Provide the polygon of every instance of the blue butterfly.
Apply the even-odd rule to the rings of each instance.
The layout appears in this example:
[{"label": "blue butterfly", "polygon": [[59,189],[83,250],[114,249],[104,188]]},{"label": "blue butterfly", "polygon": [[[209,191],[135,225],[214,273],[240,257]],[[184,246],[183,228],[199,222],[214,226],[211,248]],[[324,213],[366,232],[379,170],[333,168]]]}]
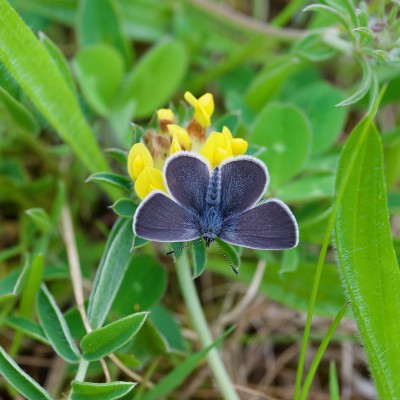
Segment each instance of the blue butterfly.
[{"label": "blue butterfly", "polygon": [[152,191],[137,208],[133,222],[134,233],[144,239],[161,242],[183,242],[204,238],[207,248],[217,237],[231,244],[256,249],[267,249],[280,250],[295,247],[298,243],[298,229],[296,220],[289,208],[280,200],[272,199],[258,203],[267,188],[269,177],[266,166],[259,160],[250,156],[239,156],[226,159],[212,170],[206,159],[195,153],[183,151],[175,154],[167,159],[164,169],[164,180],[171,197],[160,191]]}]

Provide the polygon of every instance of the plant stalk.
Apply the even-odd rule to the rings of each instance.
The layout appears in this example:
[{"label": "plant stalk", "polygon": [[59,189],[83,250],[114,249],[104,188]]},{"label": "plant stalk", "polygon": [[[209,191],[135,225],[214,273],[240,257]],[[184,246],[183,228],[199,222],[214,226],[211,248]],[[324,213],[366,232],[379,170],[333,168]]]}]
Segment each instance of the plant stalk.
[{"label": "plant stalk", "polygon": [[[176,261],[176,271],[181,291],[191,319],[193,325],[200,339],[202,346],[205,347],[213,343],[213,339],[210,331],[193,281],[187,252],[183,250],[181,255]],[[238,400],[240,399],[233,386],[233,384],[228,374],[217,349],[213,348],[209,352],[207,356],[208,362],[222,395],[224,399],[231,400]]]}]

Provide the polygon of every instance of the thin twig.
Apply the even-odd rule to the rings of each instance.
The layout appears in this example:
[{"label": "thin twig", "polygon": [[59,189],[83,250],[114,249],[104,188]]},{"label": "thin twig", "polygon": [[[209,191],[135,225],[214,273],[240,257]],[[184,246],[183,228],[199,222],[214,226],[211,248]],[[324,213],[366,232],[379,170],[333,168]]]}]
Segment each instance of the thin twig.
[{"label": "thin twig", "polygon": [[139,382],[144,384],[146,387],[150,388],[150,389],[154,387],[154,383],[151,382],[147,380],[144,380],[142,376],[131,370],[122,363],[118,358],[118,357],[113,354],[110,354],[109,357],[114,363],[116,365],[128,376],[132,379]]},{"label": "thin twig", "polygon": [[208,0],[187,0],[188,3],[197,8],[227,22],[241,27],[254,32],[255,33],[260,33],[268,35],[268,37],[272,37],[288,42],[292,42],[298,39],[306,33],[305,31],[291,28],[279,28],[273,27],[264,22],[255,19],[239,12],[224,4],[217,4]]},{"label": "thin twig", "polygon": [[[61,230],[63,239],[66,247],[71,277],[76,304],[86,330],[88,332],[92,331],[86,312],[84,304],[84,296],[82,278],[78,252],[73,227],[71,213],[68,205],[64,205],[61,212]],[[102,366],[105,378],[107,382],[111,382],[111,377],[108,368],[104,359],[101,359],[100,362]]]}]

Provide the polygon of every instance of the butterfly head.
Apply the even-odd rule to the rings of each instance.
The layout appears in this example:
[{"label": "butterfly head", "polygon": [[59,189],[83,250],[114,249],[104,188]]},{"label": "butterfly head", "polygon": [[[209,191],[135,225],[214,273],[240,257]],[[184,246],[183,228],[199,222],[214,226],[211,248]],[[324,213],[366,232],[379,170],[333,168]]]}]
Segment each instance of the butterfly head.
[{"label": "butterfly head", "polygon": [[217,236],[213,233],[207,233],[203,235],[203,239],[205,240],[206,246],[207,247],[209,247],[212,242],[214,241]]}]

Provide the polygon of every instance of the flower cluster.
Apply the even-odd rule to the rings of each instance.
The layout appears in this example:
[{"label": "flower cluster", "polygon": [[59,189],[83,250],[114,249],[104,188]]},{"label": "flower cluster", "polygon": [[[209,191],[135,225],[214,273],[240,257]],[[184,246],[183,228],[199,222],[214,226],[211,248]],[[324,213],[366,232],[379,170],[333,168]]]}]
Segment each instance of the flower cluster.
[{"label": "flower cluster", "polygon": [[171,109],[161,109],[157,111],[158,130],[149,130],[142,136],[142,141],[133,145],[129,152],[128,159],[128,172],[134,183],[134,190],[142,200],[154,189],[166,191],[163,176],[161,171],[166,158],[170,155],[179,151],[188,150],[199,153],[208,159],[212,168],[216,166],[227,157],[244,154],[248,145],[245,140],[233,137],[229,129],[224,126],[221,132],[213,131],[207,136],[207,130],[211,124],[211,117],[214,111],[214,100],[212,94],[207,93],[197,99],[190,92],[186,92],[183,97],[194,109],[193,117],[186,123],[184,127],[175,123],[176,116]]}]

